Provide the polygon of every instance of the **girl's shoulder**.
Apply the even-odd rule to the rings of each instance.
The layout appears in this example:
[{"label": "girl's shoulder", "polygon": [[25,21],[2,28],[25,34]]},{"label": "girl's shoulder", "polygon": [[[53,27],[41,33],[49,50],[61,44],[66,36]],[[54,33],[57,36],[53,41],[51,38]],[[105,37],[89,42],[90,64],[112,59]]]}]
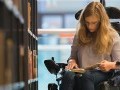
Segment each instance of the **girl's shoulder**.
[{"label": "girl's shoulder", "polygon": [[120,42],[120,36],[118,32],[114,30],[112,30],[111,34],[110,34],[112,38],[113,42],[113,43]]},{"label": "girl's shoulder", "polygon": [[110,36],[114,38],[112,39],[115,39],[120,38],[120,37],[119,33],[115,30],[111,30]]}]

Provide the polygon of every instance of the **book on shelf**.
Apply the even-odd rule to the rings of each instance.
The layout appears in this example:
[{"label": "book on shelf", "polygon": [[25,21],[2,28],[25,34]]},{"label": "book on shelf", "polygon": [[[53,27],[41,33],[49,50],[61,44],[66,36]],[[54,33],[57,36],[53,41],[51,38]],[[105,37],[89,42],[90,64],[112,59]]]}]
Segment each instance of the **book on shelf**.
[{"label": "book on shelf", "polygon": [[37,78],[37,54],[36,50],[33,50],[33,78]]},{"label": "book on shelf", "polygon": [[12,83],[13,79],[13,76],[15,78],[13,74],[14,74],[13,69],[15,68],[14,63],[14,57],[15,49],[13,40],[11,38],[7,38],[6,41],[6,49],[7,47],[6,51],[6,55],[7,59],[6,62],[5,66],[6,64],[5,71],[5,78],[6,84]]},{"label": "book on shelf", "polygon": [[5,58],[5,44],[4,46],[5,42],[5,36],[2,30],[0,28],[0,74],[1,72],[0,77],[0,85],[2,85],[6,82],[4,82],[5,80],[3,79],[5,79],[4,75],[5,65],[5,60],[4,62]]},{"label": "book on shelf", "polygon": [[32,68],[33,66],[32,63],[33,63],[32,60],[33,62],[32,52],[28,47],[28,78],[31,79],[32,79],[33,73],[32,69],[33,70]]},{"label": "book on shelf", "polygon": [[28,25],[28,29],[30,29],[31,21],[31,9],[30,2],[28,2],[28,8],[27,6],[28,10],[28,23],[27,21]]},{"label": "book on shelf", "polygon": [[24,46],[23,45],[19,45],[19,56],[20,54],[19,61],[19,80],[22,81],[24,80],[23,74],[24,75],[23,71],[24,67],[23,69],[24,65],[24,54],[25,50],[24,52]]}]

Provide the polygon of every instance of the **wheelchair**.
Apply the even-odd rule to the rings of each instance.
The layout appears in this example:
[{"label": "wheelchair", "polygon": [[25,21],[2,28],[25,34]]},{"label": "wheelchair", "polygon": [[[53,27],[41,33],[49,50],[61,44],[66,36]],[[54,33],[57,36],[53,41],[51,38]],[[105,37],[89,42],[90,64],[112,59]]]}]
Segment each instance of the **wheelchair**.
[{"label": "wheelchair", "polygon": [[[57,84],[53,83],[49,83],[48,86],[48,90],[60,90],[60,82],[62,81],[62,77],[63,77],[65,70],[65,66],[68,64],[64,63],[56,63],[54,59],[54,57],[50,58],[52,59],[44,60],[44,63],[48,71],[52,74],[56,75],[56,80]],[[116,86],[109,83],[107,82],[109,81],[105,81],[99,84],[97,88],[97,90],[120,90],[120,79],[119,81],[119,85],[117,86],[116,84]],[[82,77],[82,73],[78,73],[80,74],[76,73],[75,80],[76,84],[75,82],[75,86],[73,90],[78,90],[77,87],[77,83],[78,85],[77,81],[77,77],[78,79],[81,75]],[[60,77],[57,77],[58,74],[60,74]],[[120,71],[118,76],[120,77]]]}]

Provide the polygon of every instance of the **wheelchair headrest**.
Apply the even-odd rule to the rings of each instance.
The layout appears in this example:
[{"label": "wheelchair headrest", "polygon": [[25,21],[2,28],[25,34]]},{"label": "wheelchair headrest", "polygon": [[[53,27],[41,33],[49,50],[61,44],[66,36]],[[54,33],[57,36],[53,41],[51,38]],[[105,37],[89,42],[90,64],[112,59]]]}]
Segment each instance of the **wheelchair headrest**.
[{"label": "wheelchair headrest", "polygon": [[118,22],[112,22],[111,24],[118,32],[119,34],[120,32],[120,21]]},{"label": "wheelchair headrest", "polygon": [[58,71],[59,73],[60,68],[58,64],[54,62],[56,61],[52,60],[45,60],[44,63],[50,73],[53,74],[57,75]]}]

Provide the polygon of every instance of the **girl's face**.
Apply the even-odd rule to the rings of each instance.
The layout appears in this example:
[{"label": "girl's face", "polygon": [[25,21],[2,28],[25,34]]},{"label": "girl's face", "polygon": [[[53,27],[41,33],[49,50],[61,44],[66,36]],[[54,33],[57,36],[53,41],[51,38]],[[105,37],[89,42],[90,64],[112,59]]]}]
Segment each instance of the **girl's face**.
[{"label": "girl's face", "polygon": [[100,21],[98,17],[94,15],[92,15],[85,18],[85,23],[87,27],[90,32],[95,32],[97,30],[99,25],[99,21]]}]

